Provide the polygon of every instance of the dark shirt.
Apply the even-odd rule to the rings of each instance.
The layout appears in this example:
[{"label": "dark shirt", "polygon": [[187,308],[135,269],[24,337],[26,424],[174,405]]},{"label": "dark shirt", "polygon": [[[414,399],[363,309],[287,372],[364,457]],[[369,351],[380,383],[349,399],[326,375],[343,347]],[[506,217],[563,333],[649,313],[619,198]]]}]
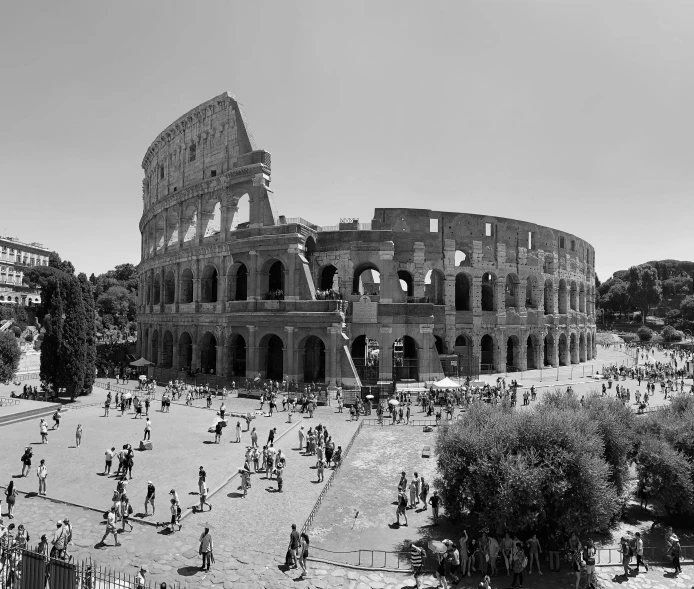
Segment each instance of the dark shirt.
[{"label": "dark shirt", "polygon": [[147,498],[154,498],[155,496],[155,486],[152,484],[148,484],[147,493]]},{"label": "dark shirt", "polygon": [[300,535],[298,531],[293,529],[290,535],[290,547],[294,549],[298,548],[300,545]]}]

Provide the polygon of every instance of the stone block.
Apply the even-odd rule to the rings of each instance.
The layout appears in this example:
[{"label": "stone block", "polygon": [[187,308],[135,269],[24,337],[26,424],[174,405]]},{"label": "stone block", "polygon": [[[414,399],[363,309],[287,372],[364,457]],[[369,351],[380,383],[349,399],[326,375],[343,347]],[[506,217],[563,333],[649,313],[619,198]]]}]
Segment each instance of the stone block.
[{"label": "stone block", "polygon": [[424,446],[422,452],[422,458],[429,458],[431,454],[431,447],[429,446]]},{"label": "stone block", "polygon": [[140,451],[149,450],[153,450],[153,446],[151,440],[146,440],[148,441],[141,440],[140,443],[139,449]]}]

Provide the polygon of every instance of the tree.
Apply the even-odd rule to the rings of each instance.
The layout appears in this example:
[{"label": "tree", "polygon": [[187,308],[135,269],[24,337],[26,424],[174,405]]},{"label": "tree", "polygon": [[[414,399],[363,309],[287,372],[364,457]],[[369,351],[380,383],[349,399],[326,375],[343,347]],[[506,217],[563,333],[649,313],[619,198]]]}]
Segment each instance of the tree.
[{"label": "tree", "polygon": [[638,339],[643,342],[649,341],[653,338],[653,333],[651,329],[645,326],[641,326],[637,331]]},{"label": "tree", "polygon": [[640,266],[633,266],[628,269],[628,292],[632,302],[636,306],[642,311],[642,322],[645,324],[649,308],[658,305],[662,298],[662,287],[656,270],[652,265],[645,264]]},{"label": "tree", "polygon": [[5,384],[13,380],[20,363],[21,353],[20,347],[14,334],[6,331],[0,332],[0,383]]},{"label": "tree", "polygon": [[102,318],[106,315],[111,315],[113,318],[113,324],[120,328],[125,328],[130,321],[134,321],[136,317],[137,305],[137,296],[122,286],[115,285],[99,296],[96,302],[96,307]]},{"label": "tree", "polygon": [[628,289],[628,285],[624,282],[620,281],[615,281],[610,288],[602,304],[613,311],[619,311],[621,317],[624,311],[628,307],[630,300]]},{"label": "tree", "polygon": [[72,263],[66,260],[62,261],[60,255],[56,252],[50,252],[49,257],[49,262],[48,266],[64,272],[68,274],[74,274],[75,269]]},{"label": "tree", "polygon": [[96,338],[95,317],[96,319],[95,305],[93,297],[92,286],[83,272],[78,275],[78,280],[80,284],[84,309],[86,329],[85,347],[86,351],[85,369],[84,382],[83,386],[85,394],[90,394],[95,380],[96,358]]},{"label": "tree", "polygon": [[685,297],[680,304],[680,311],[683,317],[684,318],[689,321],[694,321],[694,295],[690,295]]},{"label": "tree", "polygon": [[676,330],[673,326],[667,324],[661,331],[661,335],[664,341],[668,342],[675,341],[681,341],[685,335],[680,331]]}]

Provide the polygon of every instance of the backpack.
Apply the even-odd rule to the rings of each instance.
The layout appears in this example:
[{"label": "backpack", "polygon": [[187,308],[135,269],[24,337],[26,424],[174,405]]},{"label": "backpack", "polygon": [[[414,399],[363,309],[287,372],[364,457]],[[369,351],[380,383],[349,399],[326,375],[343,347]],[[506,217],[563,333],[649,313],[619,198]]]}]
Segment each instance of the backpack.
[{"label": "backpack", "polygon": [[177,511],[177,519],[180,519],[181,515],[181,509],[180,505],[177,505],[176,509]]}]

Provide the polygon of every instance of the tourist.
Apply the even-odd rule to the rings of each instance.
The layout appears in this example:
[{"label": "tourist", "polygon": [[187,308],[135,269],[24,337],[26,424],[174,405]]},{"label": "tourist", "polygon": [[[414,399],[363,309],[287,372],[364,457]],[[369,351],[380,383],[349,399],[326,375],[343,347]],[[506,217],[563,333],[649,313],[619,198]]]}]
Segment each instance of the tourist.
[{"label": "tourist", "polygon": [[59,410],[56,410],[53,415],[52,418],[54,422],[53,430],[59,430],[60,422],[60,418],[61,418]]},{"label": "tourist", "polygon": [[199,552],[202,557],[201,571],[210,571],[211,562],[214,560],[213,555],[213,539],[210,533],[209,527],[205,527],[204,530],[199,539]]},{"label": "tourist", "polygon": [[149,417],[147,417],[144,432],[143,440],[151,440],[151,421]]},{"label": "tourist", "polygon": [[104,417],[108,417],[109,415],[110,406],[111,402],[111,396],[110,392],[109,392],[105,401],[104,406],[105,411],[104,416]]},{"label": "tourist", "polygon": [[[523,570],[527,564],[527,560],[524,552],[522,548],[522,543],[519,541],[515,543],[512,558],[513,575],[512,584],[512,589],[517,586],[516,585],[517,580],[521,588],[523,585]],[[579,574],[580,576],[580,569]]]},{"label": "tourist", "polygon": [[241,440],[241,436],[242,430],[241,426],[240,421],[237,421],[236,428],[236,438],[235,442],[240,444]]},{"label": "tourist", "polygon": [[493,577],[498,575],[497,561],[500,548],[499,543],[496,538],[493,534],[489,536],[489,547],[488,551],[489,557],[489,562],[490,572]]},{"label": "tourist", "polygon": [[407,526],[408,522],[406,513],[407,505],[407,497],[404,491],[398,494],[398,502],[396,512],[397,526],[401,525],[400,522],[400,517],[402,516],[405,522],[403,525]]},{"label": "tourist", "polygon": [[251,447],[253,448],[257,448],[258,446],[258,435],[255,427],[253,427],[253,428],[250,435],[251,439]]},{"label": "tourist", "polygon": [[319,460],[317,464],[317,473],[318,477],[317,482],[323,482],[324,480],[324,461],[320,459]]},{"label": "tourist", "polygon": [[443,541],[447,546],[446,558],[449,572],[453,578],[453,584],[458,584],[460,580],[456,574],[459,570],[460,566],[460,554],[454,542],[450,540],[445,540]]},{"label": "tourist", "polygon": [[132,531],[133,527],[129,520],[130,515],[133,513],[133,508],[126,494],[121,494],[121,503],[120,510],[122,521],[122,527],[121,532],[125,532],[125,527],[130,525],[130,531]]},{"label": "tourist", "polygon": [[31,466],[31,462],[33,455],[33,451],[30,447],[26,447],[21,459],[22,464],[23,464],[21,476],[26,477],[30,470]]},{"label": "tourist", "polygon": [[426,556],[426,553],[424,549],[418,546],[410,540],[405,540],[406,549],[409,543],[410,551],[411,565],[412,567],[416,585],[416,589],[421,589],[421,579],[423,572],[423,563]]},{"label": "tourist", "polygon": [[432,507],[432,512],[434,523],[438,525],[440,498],[437,491],[435,490],[432,496],[429,500],[429,503]]},{"label": "tourist", "polygon": [[29,544],[30,538],[29,534],[25,528],[24,524],[19,524],[17,535],[15,539],[17,549],[20,551],[27,549]]},{"label": "tourist", "polygon": [[277,432],[277,428],[275,427],[269,431],[267,443],[270,447],[274,442],[275,437]]},{"label": "tourist", "polygon": [[438,583],[438,587],[444,589],[448,589],[448,583],[446,577],[446,568],[447,564],[446,557],[446,553],[436,553],[437,563],[437,567],[435,572],[435,576]]},{"label": "tourist", "polygon": [[115,447],[113,447],[105,452],[105,469],[103,474],[106,475],[110,474],[111,470],[112,463],[113,457],[115,453]]},{"label": "tourist", "polygon": [[[629,567],[631,556],[631,551],[628,540],[625,536],[620,539],[620,552],[622,556],[622,563],[625,577],[629,577],[630,571],[630,567]],[[580,576],[580,569],[579,574]]]},{"label": "tourist", "polygon": [[301,538],[299,533],[296,528],[296,524],[292,524],[291,529],[289,546],[288,550],[291,554],[294,568],[299,568],[299,564],[301,544]]},{"label": "tourist", "polygon": [[[594,546],[593,540],[589,539],[583,553],[583,559],[585,562],[585,568],[588,585],[591,588],[595,586],[596,580],[595,570],[596,556],[597,551]],[[638,564],[637,566],[637,572],[638,570]]]},{"label": "tourist", "polygon": [[82,428],[81,424],[78,424],[75,435],[76,437],[76,448],[79,448],[81,444],[82,434]]},{"label": "tourist", "polygon": [[59,519],[56,523],[56,528],[51,542],[52,546],[50,554],[50,558],[65,559],[65,549],[67,542],[67,533],[63,527],[63,522]]},{"label": "tourist", "polygon": [[200,485],[200,503],[199,510],[200,512],[204,511],[204,506],[207,505],[211,511],[212,507],[207,501],[207,497],[209,492],[209,488],[204,480]]},{"label": "tourist", "polygon": [[305,437],[304,427],[305,426],[301,425],[298,433],[299,439],[299,450],[300,452],[303,448]]},{"label": "tourist", "polygon": [[409,488],[409,508],[414,509],[419,501],[418,492],[418,484],[419,482],[418,475],[415,471],[413,479],[410,481]]},{"label": "tourist", "polygon": [[215,443],[218,444],[222,441],[221,440],[223,429],[223,421],[220,420],[216,422],[215,429]]},{"label": "tourist", "polygon": [[401,478],[398,484],[398,493],[402,493],[406,492],[407,488],[407,484],[406,473],[403,471],[401,474]]},{"label": "tourist", "polygon": [[528,574],[531,575],[532,573],[532,567],[533,561],[535,561],[539,574],[542,575],[543,574],[540,567],[539,555],[543,552],[536,534],[534,533],[527,543],[529,550],[529,569]]},{"label": "tourist", "polygon": [[148,417],[150,405],[150,400],[148,396],[145,400],[145,416]]},{"label": "tourist", "polygon": [[639,566],[642,565],[645,567],[646,572],[648,572],[649,568],[647,563],[643,559],[644,547],[640,532],[636,532],[635,537],[636,535],[636,572],[639,573]]},{"label": "tourist", "polygon": [[147,493],[144,505],[145,512],[145,516],[149,516],[148,510],[148,506],[151,505],[152,507],[152,515],[155,515],[155,487],[152,481],[148,481],[147,488]]},{"label": "tourist", "polygon": [[42,418],[40,422],[40,428],[41,442],[42,444],[46,444],[49,442],[47,441],[48,435],[48,426],[45,420]]},{"label": "tourist", "polygon": [[39,467],[37,469],[37,475],[39,483],[39,495],[46,495],[46,481],[48,473],[47,472],[47,467],[45,463],[45,459],[41,459]]},{"label": "tourist", "polygon": [[8,517],[12,520],[14,517],[13,513],[14,511],[15,503],[17,492],[14,484],[14,480],[11,480],[8,485],[5,492],[8,511]]},{"label": "tourist", "polygon": [[419,495],[421,500],[423,504],[423,510],[428,510],[427,497],[429,490],[429,484],[425,480],[423,474],[420,478],[420,491]]},{"label": "tourist", "polygon": [[670,537],[670,555],[672,559],[672,563],[674,568],[674,574],[676,575],[682,572],[680,561],[681,553],[681,547],[678,536],[674,534]]},{"label": "tourist", "polygon": [[219,413],[221,419],[224,420],[225,418],[226,407],[223,401],[220,406]]},{"label": "tourist", "polygon": [[124,479],[127,474],[131,480],[132,478],[132,469],[134,465],[134,451],[131,445],[127,444],[126,452],[125,457],[125,468],[123,474]]},{"label": "tourist", "polygon": [[513,541],[510,536],[508,532],[506,532],[501,542],[501,551],[503,556],[505,567],[507,572],[507,576],[510,576],[510,572],[512,568]]},{"label": "tourist", "polygon": [[175,498],[172,498],[170,508],[171,517],[170,524],[170,532],[174,534],[176,525],[178,522],[179,530],[180,531],[182,527],[180,521],[181,509]]},{"label": "tourist", "polygon": [[283,475],[284,469],[286,465],[285,459],[282,457],[276,461],[276,467],[275,469],[276,473],[276,477],[278,485],[278,492],[283,492]]},{"label": "tourist", "polygon": [[48,562],[49,556],[49,552],[47,536],[45,534],[41,536],[40,541],[37,548],[37,553],[42,556],[46,562]]},{"label": "tourist", "polygon": [[300,546],[299,551],[300,555],[299,560],[299,564],[302,569],[301,577],[305,577],[308,575],[308,571],[306,561],[309,555],[309,546],[310,542],[308,534],[306,532],[302,532],[300,536]]}]

